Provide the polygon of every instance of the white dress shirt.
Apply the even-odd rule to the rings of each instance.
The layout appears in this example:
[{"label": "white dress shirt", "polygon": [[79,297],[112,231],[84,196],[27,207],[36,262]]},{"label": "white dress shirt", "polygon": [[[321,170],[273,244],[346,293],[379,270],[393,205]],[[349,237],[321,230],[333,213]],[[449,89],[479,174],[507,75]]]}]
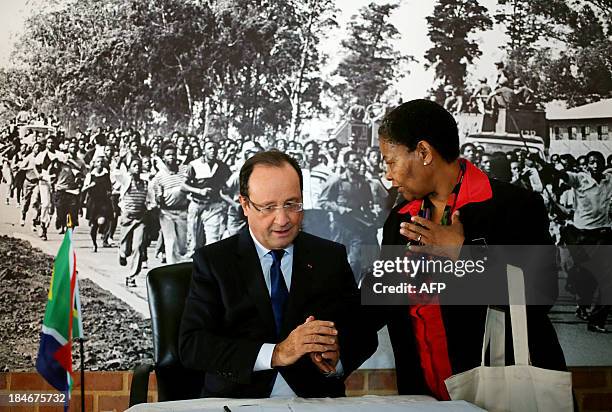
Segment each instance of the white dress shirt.
[{"label": "white dress shirt", "polygon": [[[269,294],[271,293],[271,286],[270,271],[273,261],[271,250],[266,248],[260,243],[249,229],[252,238],[260,261],[264,278]],[[272,369],[271,363],[273,351],[276,344],[270,343],[264,343],[261,347],[256,360],[253,370],[253,372]],[[294,246],[290,245],[283,249],[285,252],[281,260],[281,269],[288,291],[290,290],[291,284],[293,263],[294,251]],[[270,397],[294,397],[297,396],[284,379],[280,373],[278,373],[272,389]],[[328,376],[338,376],[343,374],[342,363],[338,361],[335,373]]]},{"label": "white dress shirt", "polygon": [[[250,230],[250,232],[259,258],[268,292],[270,293],[271,287],[270,271],[273,261],[271,250],[264,247],[256,238]],[[271,362],[275,344],[271,343],[264,343],[260,349],[254,366],[253,371],[267,370],[272,369]],[[290,245],[284,249],[285,251],[281,260],[281,270],[288,290],[290,290],[292,273],[294,245]],[[294,397],[296,395],[279,372],[274,383],[270,397]]]}]

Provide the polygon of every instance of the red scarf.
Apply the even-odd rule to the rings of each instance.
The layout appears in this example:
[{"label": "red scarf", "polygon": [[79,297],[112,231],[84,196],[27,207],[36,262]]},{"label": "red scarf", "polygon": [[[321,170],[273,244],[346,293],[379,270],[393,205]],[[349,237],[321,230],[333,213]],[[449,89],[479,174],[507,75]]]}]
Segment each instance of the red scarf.
[{"label": "red scarf", "polygon": [[[446,334],[440,306],[436,304],[428,305],[411,305],[409,309],[424,377],[427,385],[436,398],[440,400],[450,400],[444,381],[453,374],[449,354]],[[452,208],[451,213],[470,203],[482,202],[492,198],[492,190],[487,175],[467,160],[459,159],[465,162],[465,171],[456,202],[451,195],[447,204]],[[415,217],[421,209],[423,200],[418,199],[409,203],[398,211],[399,214],[409,214]]]},{"label": "red scarf", "polygon": [[[466,169],[461,188],[456,201],[455,210],[450,211],[452,213],[467,204],[486,201],[492,198],[492,192],[489,180],[486,174],[479,169],[466,159],[459,159],[466,163]],[[417,199],[407,204],[398,211],[399,214],[408,214],[412,216],[416,216],[421,208],[422,199]]]}]

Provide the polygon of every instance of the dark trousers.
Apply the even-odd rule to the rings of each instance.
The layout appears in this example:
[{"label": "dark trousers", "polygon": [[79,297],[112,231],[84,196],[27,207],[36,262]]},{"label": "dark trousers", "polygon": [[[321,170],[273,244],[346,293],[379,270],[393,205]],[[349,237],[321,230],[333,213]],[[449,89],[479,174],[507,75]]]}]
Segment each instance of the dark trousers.
[{"label": "dark trousers", "polygon": [[568,246],[574,262],[574,266],[568,275],[568,282],[572,283],[577,298],[577,302],[580,307],[587,309],[594,305],[589,318],[589,324],[604,327],[611,308],[610,304],[603,304],[610,293],[610,282],[609,267],[604,264],[607,260],[606,255],[609,247],[612,243],[612,229],[608,228],[585,230],[573,228],[573,245]]},{"label": "dark trousers", "polygon": [[58,191],[56,197],[56,228],[60,229],[67,226],[67,217],[69,214],[73,227],[79,226],[78,225],[79,196],[74,194],[63,191]]}]

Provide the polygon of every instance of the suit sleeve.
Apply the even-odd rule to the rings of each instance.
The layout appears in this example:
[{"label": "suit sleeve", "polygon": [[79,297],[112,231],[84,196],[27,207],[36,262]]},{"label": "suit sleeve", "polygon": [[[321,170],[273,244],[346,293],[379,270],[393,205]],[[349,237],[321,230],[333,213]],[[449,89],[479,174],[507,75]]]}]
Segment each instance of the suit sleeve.
[{"label": "suit sleeve", "polygon": [[338,322],[340,354],[345,378],[360,366],[376,351],[378,344],[377,331],[369,327],[364,322],[366,314],[365,309],[360,303],[360,293],[355,283],[353,274],[348,261],[346,249],[343,245],[340,249],[341,257],[338,261],[342,262],[340,271],[341,275],[341,291],[344,293],[338,301],[341,306],[339,309],[341,313]]},{"label": "suit sleeve", "polygon": [[186,301],[180,329],[179,340],[180,358],[185,367],[204,371],[215,374],[237,383],[245,384],[250,383],[254,365],[258,354],[263,342],[230,337],[226,335],[223,322],[225,311],[219,282],[210,266],[205,250],[201,250],[194,254],[192,279],[189,293]]}]

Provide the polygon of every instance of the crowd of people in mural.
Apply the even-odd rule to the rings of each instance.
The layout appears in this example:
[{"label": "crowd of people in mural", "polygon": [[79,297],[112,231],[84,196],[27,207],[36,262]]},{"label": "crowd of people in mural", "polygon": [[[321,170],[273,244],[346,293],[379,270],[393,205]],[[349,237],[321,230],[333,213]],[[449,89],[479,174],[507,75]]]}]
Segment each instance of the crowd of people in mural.
[{"label": "crowd of people in mural", "polygon": [[[398,199],[397,193],[385,179],[381,154],[377,147],[365,147],[352,135],[344,145],[335,139],[326,140],[290,141],[272,136],[258,138],[214,139],[175,131],[167,136],[148,136],[136,130],[105,127],[77,131],[74,136],[66,136],[57,117],[23,109],[2,131],[0,150],[2,177],[0,188],[4,202],[20,207],[20,226],[28,225],[44,240],[51,229],[62,234],[68,226],[87,226],[90,232],[93,253],[101,247],[117,247],[119,264],[126,267],[126,287],[135,287],[137,275],[147,266],[151,250],[162,263],[176,263],[190,259],[195,249],[237,233],[246,223],[238,199],[240,166],[258,151],[276,149],[295,157],[303,169],[303,188],[304,230],[346,245],[350,265],[358,280],[376,254],[385,217]],[[610,233],[612,185],[612,157],[595,151],[576,158],[569,154],[553,155],[548,159],[522,148],[509,152],[488,153],[483,146],[466,143],[461,148],[462,156],[493,177],[542,194],[551,216],[550,230],[558,244],[606,244]],[[590,309],[597,296],[596,281],[586,286],[573,280],[581,274],[568,270],[567,290],[577,296],[577,317],[607,316],[608,307]],[[570,254],[560,257],[560,267],[567,265]]]},{"label": "crowd of people in mural", "polygon": [[380,151],[375,147],[361,148],[353,138],[345,146],[335,140],[298,142],[270,137],[216,140],[209,137],[201,138],[176,131],[167,136],[145,136],[138,131],[106,128],[78,131],[74,137],[66,136],[54,119],[43,114],[23,111],[2,132],[2,201],[21,208],[20,226],[29,225],[44,241],[51,229],[63,233],[68,226],[89,226],[93,252],[99,247],[119,246],[119,263],[128,267],[127,286],[135,286],[135,278],[148,263],[147,249],[153,243],[156,254],[163,264],[188,260],[195,249],[237,233],[246,223],[238,200],[239,186],[238,173],[244,161],[259,151],[277,149],[295,157],[303,168],[305,225],[310,232],[348,244],[353,268],[358,269],[360,241],[374,227],[381,226],[387,211],[396,198],[383,182]]},{"label": "crowd of people in mural", "polygon": [[605,331],[604,325],[610,310],[610,305],[593,304],[601,299],[597,277],[582,269],[577,255],[583,253],[581,247],[591,247],[595,245],[609,245],[612,239],[612,154],[606,158],[600,151],[592,151],[577,158],[570,154],[553,154],[548,161],[536,154],[523,149],[517,149],[507,153],[502,152],[486,153],[483,147],[468,143],[461,147],[462,156],[479,166],[489,177],[508,182],[540,194],[543,198],[549,212],[551,233],[557,245],[569,247],[559,249],[559,268],[566,273],[567,279],[565,285],[565,290],[575,296],[577,304],[576,317],[589,321],[589,329],[596,331]]}]

